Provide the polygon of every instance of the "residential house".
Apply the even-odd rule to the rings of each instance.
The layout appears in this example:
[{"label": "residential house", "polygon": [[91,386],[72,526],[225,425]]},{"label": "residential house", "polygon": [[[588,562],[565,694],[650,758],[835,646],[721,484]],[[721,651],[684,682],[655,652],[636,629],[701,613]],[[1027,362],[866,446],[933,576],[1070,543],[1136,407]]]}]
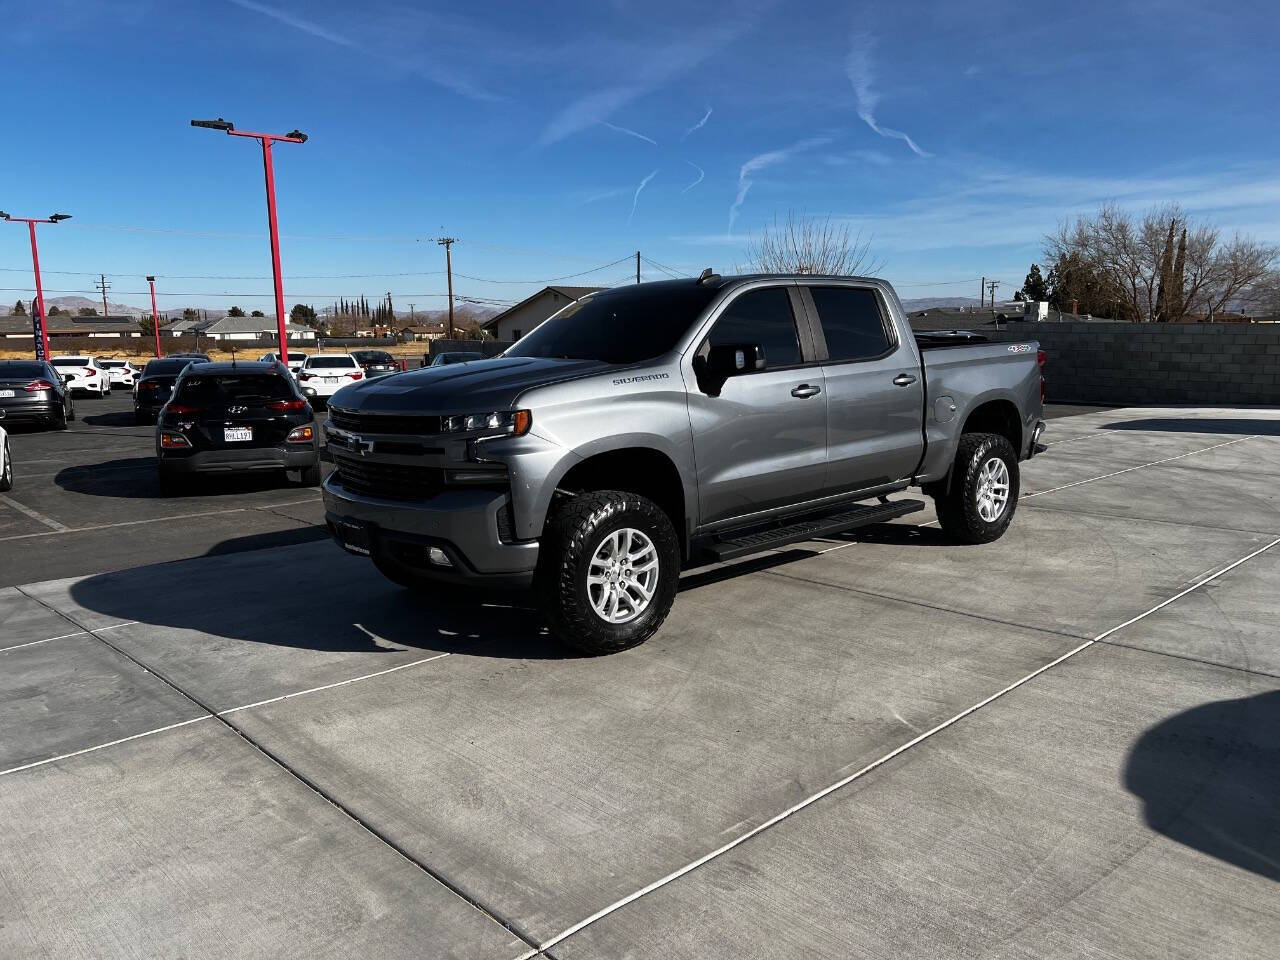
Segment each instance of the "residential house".
[{"label": "residential house", "polygon": [[400,327],[395,333],[400,339],[406,341],[429,341],[443,335],[443,326],[434,324],[408,324]]},{"label": "residential house", "polygon": [[549,286],[491,318],[483,324],[483,329],[498,341],[511,342],[518,340],[567,305],[603,288],[597,287]]},{"label": "residential house", "polygon": [[[270,340],[278,337],[277,320],[271,317],[235,317],[227,316],[213,322],[199,331],[215,341],[249,341]],[[286,334],[290,341],[314,341],[317,332],[312,327],[286,322]]]}]

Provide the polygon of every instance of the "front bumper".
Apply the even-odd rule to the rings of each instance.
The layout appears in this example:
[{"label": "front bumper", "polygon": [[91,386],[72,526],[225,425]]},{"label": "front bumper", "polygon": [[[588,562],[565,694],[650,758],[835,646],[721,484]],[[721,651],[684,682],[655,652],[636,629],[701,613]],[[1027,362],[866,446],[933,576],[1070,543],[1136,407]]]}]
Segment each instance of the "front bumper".
[{"label": "front bumper", "polygon": [[291,449],[283,446],[209,450],[189,452],[170,449],[156,450],[161,470],[178,474],[239,473],[286,469],[291,470],[304,469],[318,463],[318,450],[313,446],[299,445]]},{"label": "front bumper", "polygon": [[[342,487],[335,473],[325,480],[322,489],[327,525],[339,544],[351,551],[387,555],[425,577],[451,582],[491,584],[495,586],[521,588],[530,586],[537,563],[538,542],[504,542],[499,536],[499,512],[510,505],[508,493],[487,489],[448,488],[428,500],[411,502],[378,498],[353,492]],[[451,560],[448,566],[429,562],[429,550],[437,546]],[[351,530],[358,530],[365,546],[353,550]]]}]

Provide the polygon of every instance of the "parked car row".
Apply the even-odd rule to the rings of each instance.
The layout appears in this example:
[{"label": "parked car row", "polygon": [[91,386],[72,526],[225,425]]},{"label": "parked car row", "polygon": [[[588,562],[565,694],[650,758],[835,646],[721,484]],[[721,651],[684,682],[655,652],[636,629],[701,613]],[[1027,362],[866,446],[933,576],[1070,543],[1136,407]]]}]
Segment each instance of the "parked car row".
[{"label": "parked car row", "polygon": [[70,383],[51,363],[32,360],[0,360],[0,416],[12,423],[42,423],[57,429],[66,429],[67,422],[76,418]]}]

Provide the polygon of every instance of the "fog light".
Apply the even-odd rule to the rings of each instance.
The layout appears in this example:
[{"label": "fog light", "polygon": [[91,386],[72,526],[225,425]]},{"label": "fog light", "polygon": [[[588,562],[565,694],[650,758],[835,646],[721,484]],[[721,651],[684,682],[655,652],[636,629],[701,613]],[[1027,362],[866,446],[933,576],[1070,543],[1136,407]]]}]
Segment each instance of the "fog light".
[{"label": "fog light", "polygon": [[428,553],[428,558],[430,563],[436,565],[452,567],[452,562],[443,550],[437,547],[430,547]]}]

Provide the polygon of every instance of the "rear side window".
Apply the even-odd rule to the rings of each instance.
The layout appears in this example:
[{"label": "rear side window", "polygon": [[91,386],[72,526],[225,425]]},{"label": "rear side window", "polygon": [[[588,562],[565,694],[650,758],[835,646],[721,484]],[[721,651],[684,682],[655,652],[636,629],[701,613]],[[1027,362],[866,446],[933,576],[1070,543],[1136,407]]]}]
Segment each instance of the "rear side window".
[{"label": "rear side window", "polygon": [[188,375],[182,379],[178,394],[179,401],[197,404],[254,403],[293,399],[294,394],[290,383],[282,377],[269,375],[232,375]]},{"label": "rear side window", "polygon": [[56,367],[81,367],[88,366],[90,362],[88,358],[54,358],[51,363]]},{"label": "rear side window", "polygon": [[44,364],[35,362],[27,363],[0,363],[0,379],[31,379],[47,377],[51,374]]},{"label": "rear side window", "polygon": [[875,291],[868,288],[840,287],[814,287],[809,290],[816,307],[827,346],[829,360],[833,362],[870,359],[884,355],[891,345]]},{"label": "rear side window", "polygon": [[786,287],[772,287],[747,292],[733,300],[717,320],[708,339],[711,346],[758,344],[764,348],[766,370],[800,364],[803,360],[799,345],[795,320]]},{"label": "rear side window", "polygon": [[356,360],[348,355],[343,357],[313,357],[308,359],[304,365],[309,369],[350,369],[358,366]]}]

